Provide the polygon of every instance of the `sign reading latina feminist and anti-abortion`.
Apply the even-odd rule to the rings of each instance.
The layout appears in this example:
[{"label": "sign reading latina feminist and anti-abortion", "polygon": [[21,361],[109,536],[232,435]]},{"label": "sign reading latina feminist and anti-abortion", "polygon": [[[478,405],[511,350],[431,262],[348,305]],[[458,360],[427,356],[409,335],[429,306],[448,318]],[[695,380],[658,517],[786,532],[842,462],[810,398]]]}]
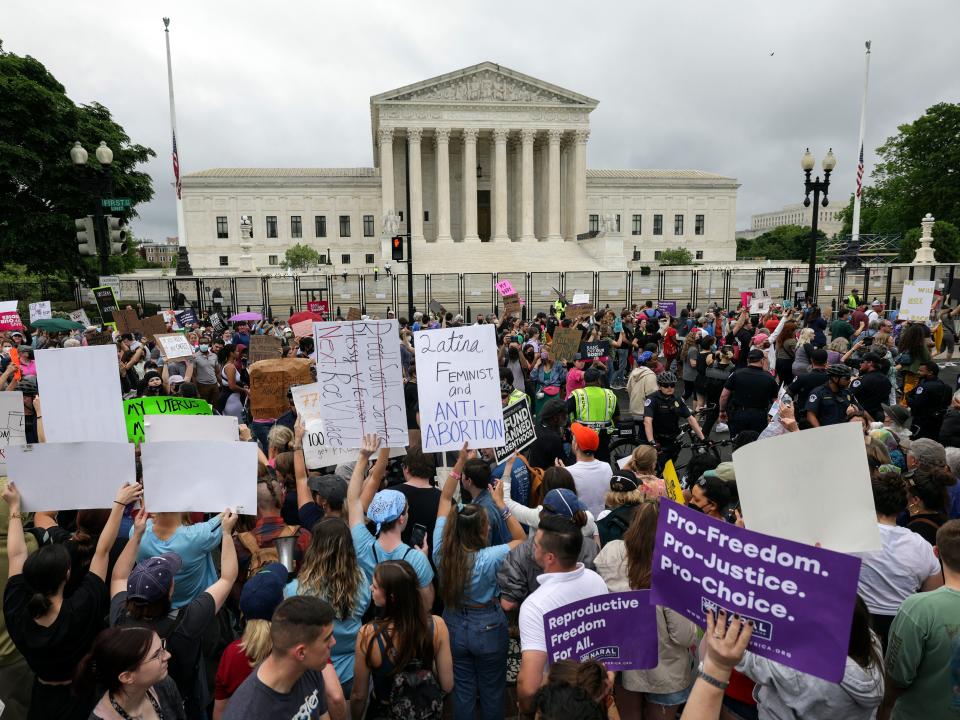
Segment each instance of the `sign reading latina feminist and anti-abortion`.
[{"label": "sign reading latina feminist and anti-abortion", "polygon": [[544,615],[543,619],[548,658],[550,664],[559,660],[572,660],[576,662],[595,660],[602,662],[611,671],[650,669],[658,665],[658,650],[656,608],[651,602],[649,589],[594,596],[563,606]]},{"label": "sign reading latina feminist and anti-abortion", "polygon": [[465,441],[470,448],[501,447],[505,441],[503,411],[501,401],[496,339],[494,325],[486,324],[440,330],[421,331],[414,334],[417,371],[417,382],[423,451],[427,453],[461,449]]},{"label": "sign reading latina feminist and anti-abortion", "polygon": [[519,452],[533,443],[536,439],[536,433],[533,419],[528,402],[525,398],[522,402],[516,402],[503,411],[504,425],[504,430],[506,441],[504,445],[495,449],[495,459],[498,464],[502,462],[515,452]]},{"label": "sign reading latina feminist and anti-abortion", "polygon": [[746,530],[662,499],[654,553],[650,602],[672,608],[703,628],[707,611],[720,608],[754,622],[753,636],[748,650],[785,665],[835,683],[843,679],[861,561],[857,557]]},{"label": "sign reading latina feminist and anti-abortion", "polygon": [[144,418],[148,415],[212,415],[212,409],[209,403],[199,399],[168,396],[157,396],[131,399],[124,401],[124,414],[128,439],[131,442],[145,442]]}]

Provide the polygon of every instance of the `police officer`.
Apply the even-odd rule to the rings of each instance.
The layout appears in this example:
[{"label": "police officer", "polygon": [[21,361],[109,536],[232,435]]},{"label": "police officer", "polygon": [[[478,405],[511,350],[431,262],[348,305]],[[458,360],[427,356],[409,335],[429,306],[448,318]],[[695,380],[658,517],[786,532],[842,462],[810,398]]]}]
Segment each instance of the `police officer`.
[{"label": "police officer", "polygon": [[850,383],[850,389],[860,406],[876,421],[882,421],[883,415],[882,404],[890,400],[891,384],[887,374],[889,370],[889,361],[877,353],[869,352],[862,356],[860,364],[860,375]]},{"label": "police officer", "polygon": [[826,349],[818,348],[811,353],[811,366],[809,372],[801,374],[788,386],[787,390],[794,400],[796,418],[801,429],[809,428],[806,419],[806,402],[813,390],[826,383],[828,379],[827,370],[828,353]]},{"label": "police officer", "polygon": [[848,366],[841,364],[832,364],[827,369],[828,381],[810,394],[806,404],[806,416],[811,427],[818,427],[846,422],[848,417],[848,410],[851,406],[856,407],[855,401],[849,390],[853,370]]},{"label": "police officer", "polygon": [[778,396],[778,385],[770,373],[763,369],[764,352],[758,348],[752,348],[747,355],[747,367],[736,371],[727,379],[720,398],[720,421],[728,423],[731,439],[744,430],[753,430],[760,434],[767,426],[768,420],[767,416],[770,406]]},{"label": "police officer", "polygon": [[645,401],[644,422],[645,436],[649,443],[659,445],[657,472],[659,476],[668,460],[676,462],[680,449],[678,441],[678,421],[685,418],[700,440],[704,440],[704,436],[697,420],[685,403],[674,394],[677,381],[676,375],[668,370],[657,375],[658,391],[651,393]]},{"label": "police officer", "polygon": [[915,437],[938,440],[941,426],[946,411],[952,400],[952,393],[950,389],[939,377],[939,367],[934,361],[926,361],[918,367],[919,383],[907,396],[907,404],[919,429]]},{"label": "police officer", "polygon": [[609,438],[615,431],[615,424],[619,414],[616,395],[611,389],[600,387],[604,372],[591,368],[584,373],[585,387],[576,389],[566,401],[567,410],[573,422],[578,422],[596,431],[600,438],[600,444],[594,456],[605,462],[609,460]]}]

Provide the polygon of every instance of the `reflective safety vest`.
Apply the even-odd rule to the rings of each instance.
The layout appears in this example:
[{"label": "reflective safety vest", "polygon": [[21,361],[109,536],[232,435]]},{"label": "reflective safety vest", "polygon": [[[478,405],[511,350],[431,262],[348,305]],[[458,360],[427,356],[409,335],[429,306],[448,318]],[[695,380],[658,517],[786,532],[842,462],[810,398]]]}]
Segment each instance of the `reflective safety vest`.
[{"label": "reflective safety vest", "polygon": [[519,390],[514,389],[510,394],[508,398],[508,407],[519,402],[525,401],[527,399],[527,395],[523,392]]},{"label": "reflective safety vest", "polygon": [[609,431],[614,428],[613,417],[615,413],[617,404],[617,397],[612,390],[595,386],[590,386],[574,390],[571,396],[575,402],[575,410],[573,420],[589,427],[597,431],[605,430]]},{"label": "reflective safety vest", "polygon": [[855,295],[851,293],[848,298],[847,305],[851,310],[855,310],[858,306],[858,301]]},{"label": "reflective safety vest", "polygon": [[557,320],[560,320],[564,314],[566,305],[562,301],[558,299],[553,303],[554,310],[554,314]]}]

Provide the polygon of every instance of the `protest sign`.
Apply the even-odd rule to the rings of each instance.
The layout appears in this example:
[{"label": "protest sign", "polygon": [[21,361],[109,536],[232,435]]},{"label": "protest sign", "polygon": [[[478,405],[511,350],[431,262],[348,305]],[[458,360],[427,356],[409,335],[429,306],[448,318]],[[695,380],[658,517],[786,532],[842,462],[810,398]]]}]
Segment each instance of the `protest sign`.
[{"label": "protest sign", "polygon": [[313,320],[307,319],[291,325],[294,336],[298,338],[307,337],[313,337]]},{"label": "protest sign", "polygon": [[597,359],[602,357],[606,357],[610,355],[610,345],[609,341],[601,341],[597,342],[584,343],[580,347],[580,354],[582,359],[587,360]]},{"label": "protest sign", "polygon": [[69,316],[72,321],[80,323],[86,326],[90,326],[90,321],[84,309],[80,309],[75,311],[71,312]]},{"label": "protest sign", "polygon": [[217,312],[209,314],[209,319],[215,333],[222,333],[227,329],[227,325],[221,313]]},{"label": "protest sign", "polygon": [[460,449],[466,441],[470,448],[499,447],[505,443],[495,330],[493,325],[486,324],[440,330],[421,331],[414,334],[417,369],[422,446],[425,453]]},{"label": "protest sign", "polygon": [[514,316],[520,317],[521,313],[521,305],[519,297],[516,293],[503,297],[504,309],[504,315],[507,316],[513,315]]},{"label": "protest sign", "polygon": [[150,396],[131,399],[123,401],[123,414],[125,425],[125,438],[131,442],[143,442],[145,438],[145,424],[147,416],[160,415],[175,415],[179,417],[186,415],[212,415],[212,408],[206,401],[196,398],[188,398],[169,396]]},{"label": "protest sign", "polygon": [[303,398],[307,409],[319,408],[328,444],[334,447],[361,448],[363,434],[376,433],[387,447],[405,446],[409,442],[407,427],[400,354],[399,325],[396,319],[339,323],[329,322],[313,324],[317,367],[317,393]]},{"label": "protest sign", "polygon": [[659,300],[657,304],[658,309],[664,313],[668,313],[671,317],[675,317],[677,314],[677,302],[673,300]]},{"label": "protest sign", "polygon": [[881,548],[874,507],[869,468],[860,424],[841,423],[782,435],[745,446],[733,453],[738,490],[744,519],[749,529],[812,545],[819,542],[823,547],[842,552],[873,551]]},{"label": "protest sign", "polygon": [[589,293],[577,293],[575,292],[571,301],[571,305],[580,305],[589,303]]},{"label": "protest sign", "polygon": [[282,342],[279,338],[269,335],[251,335],[250,340],[248,358],[248,367],[259,361],[278,359],[282,357]]},{"label": "protest sign", "polygon": [[496,283],[496,290],[501,296],[505,297],[516,294],[511,282],[508,280],[503,280]]},{"label": "protest sign", "polygon": [[175,313],[178,323],[183,327],[187,327],[198,322],[196,314],[192,308],[189,308]]},{"label": "protest sign", "polygon": [[436,300],[431,300],[428,306],[429,311],[439,317],[445,314],[445,308]]},{"label": "protest sign", "polygon": [[164,334],[155,334],[154,338],[163,357],[167,361],[182,358],[191,357],[193,354],[193,349],[189,342],[183,334],[179,333],[168,333]]},{"label": "protest sign", "polygon": [[[141,322],[136,310],[131,309],[117,309],[113,311],[113,319],[117,329],[120,334],[132,334],[136,332],[141,332]],[[165,325],[163,330],[166,331]]]},{"label": "protest sign", "polygon": [[105,324],[113,322],[113,312],[118,309],[118,303],[112,287],[106,285],[92,288],[93,295],[101,316],[101,323]]},{"label": "protest sign", "polygon": [[752,291],[749,304],[751,314],[764,314],[768,312],[771,306],[772,302],[769,290],[765,288],[757,288]]},{"label": "protest sign", "polygon": [[214,416],[205,413],[204,415],[149,415],[144,422],[145,438],[147,442],[174,441],[198,441],[235,442],[239,440],[238,419],[230,415]]},{"label": "protest sign", "polygon": [[160,314],[163,318],[166,324],[170,326],[172,329],[176,330],[180,329],[179,323],[177,322],[176,313],[171,310],[162,310]]},{"label": "protest sign", "polygon": [[113,334],[108,325],[106,330],[91,333],[87,338],[88,346],[99,346],[114,345]]},{"label": "protest sign", "polygon": [[748,291],[740,291],[740,301],[741,307],[746,308],[750,306],[750,300],[752,296],[752,292]]},{"label": "protest sign", "polygon": [[144,338],[155,340],[156,336],[168,332],[167,324],[163,315],[157,315],[149,316],[140,320],[140,332]]},{"label": "protest sign", "polygon": [[649,599],[650,590],[636,590],[594,596],[565,605],[544,614],[543,619],[548,660],[551,664],[560,660],[572,660],[576,662],[595,660],[603,663],[607,670],[613,671],[650,669],[658,666],[658,643],[656,609]]},{"label": "protest sign", "polygon": [[749,649],[759,655],[831,682],[839,682],[844,674],[860,567],[860,558],[743,529],[664,499],[661,503],[651,580],[651,603],[672,608],[704,628],[706,611],[719,608],[755,623]]},{"label": "protest sign", "polygon": [[[111,508],[120,484],[136,482],[135,448],[126,443],[87,441],[83,442],[61,442],[11,446],[7,448],[8,478],[16,483],[22,498],[22,510],[26,512]],[[43,413],[49,412],[45,403]]]},{"label": "protest sign", "polygon": [[357,308],[353,307],[349,307],[346,319],[348,321],[356,321],[361,320],[362,316],[361,311]]},{"label": "protest sign", "polygon": [[667,497],[675,502],[684,505],[686,503],[674,464],[672,460],[668,460],[663,470],[663,476],[667,493]]},{"label": "protest sign", "polygon": [[934,298],[935,281],[904,281],[902,292],[901,306],[898,315],[898,319],[921,322],[928,321]]},{"label": "protest sign", "polygon": [[43,397],[43,417],[46,442],[50,443],[94,441],[126,442],[126,434],[119,400],[121,393],[117,352],[113,345],[106,346],[40,350],[36,352],[37,381]]},{"label": "protest sign", "polygon": [[256,443],[230,442],[179,441],[175,442],[149,442],[141,445],[141,459],[144,483],[144,504],[152,512],[219,512],[229,507],[239,514],[255,515],[257,511],[256,501],[258,450]]},{"label": "protest sign", "polygon": [[38,320],[51,319],[52,317],[52,310],[50,301],[42,301],[34,303],[30,303],[29,308],[30,322],[31,324]]},{"label": "protest sign", "polygon": [[524,398],[523,402],[515,402],[503,411],[503,417],[505,441],[504,445],[495,449],[495,459],[498,464],[506,460],[509,456],[526,448],[536,440],[536,435],[533,417],[529,407],[528,401]]},{"label": "protest sign", "polygon": [[325,319],[329,311],[328,302],[325,300],[307,301],[307,311],[321,314]]},{"label": "protest sign", "polygon": [[4,301],[0,302],[0,331],[6,331],[23,330],[24,326],[18,312],[18,301],[14,300],[12,301]]},{"label": "protest sign", "polygon": [[[311,469],[317,469],[335,466],[342,463],[351,463],[357,460],[358,452],[356,448],[335,447],[329,444],[321,421],[315,420],[306,423],[303,445],[304,456],[307,467]],[[401,457],[406,454],[406,446],[390,447],[389,458]],[[300,388],[293,388],[295,393]]]},{"label": "protest sign", "polygon": [[0,393],[0,476],[7,475],[6,451],[9,446],[26,444],[23,397],[22,392],[18,391],[8,391]]},{"label": "protest sign", "polygon": [[291,386],[311,383],[313,379],[310,370],[310,363],[309,359],[293,358],[278,358],[260,361],[249,368],[250,382],[250,408],[253,418],[276,418],[289,410],[289,403],[287,393]]},{"label": "protest sign", "polygon": [[576,328],[557,328],[552,337],[552,341],[549,350],[550,359],[555,362],[564,362],[573,360],[574,355],[579,351],[582,334],[580,330]]}]

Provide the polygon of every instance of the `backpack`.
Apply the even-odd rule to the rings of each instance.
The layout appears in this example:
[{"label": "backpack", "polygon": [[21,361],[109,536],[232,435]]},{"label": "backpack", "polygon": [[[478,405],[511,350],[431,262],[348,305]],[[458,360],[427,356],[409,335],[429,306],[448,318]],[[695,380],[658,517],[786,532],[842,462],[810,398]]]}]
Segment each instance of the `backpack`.
[{"label": "backpack", "polygon": [[[384,714],[379,716],[383,720],[441,720],[445,695],[431,669],[422,667],[420,660],[414,659],[403,670],[394,674],[390,689],[389,697],[384,708]],[[386,652],[382,636],[378,632],[377,639],[382,658]]]},{"label": "backpack", "polygon": [[[260,547],[253,532],[248,531],[239,534],[238,539],[251,556],[247,574],[248,579],[256,574],[267,564],[280,561],[276,547],[272,543],[267,547]],[[300,527],[286,525],[286,531],[296,537],[299,533]],[[279,535],[276,537],[285,537],[285,535]]]},{"label": "backpack", "polygon": [[630,525],[636,505],[634,504],[628,504],[617,507],[596,523],[601,542],[601,548],[613,540],[622,539]]},{"label": "backpack", "polygon": [[544,470],[538,467],[531,466],[523,454],[518,453],[517,458],[522,461],[528,470],[530,481],[529,486],[528,503],[529,507],[535,508],[542,503],[543,495],[543,484]]}]

